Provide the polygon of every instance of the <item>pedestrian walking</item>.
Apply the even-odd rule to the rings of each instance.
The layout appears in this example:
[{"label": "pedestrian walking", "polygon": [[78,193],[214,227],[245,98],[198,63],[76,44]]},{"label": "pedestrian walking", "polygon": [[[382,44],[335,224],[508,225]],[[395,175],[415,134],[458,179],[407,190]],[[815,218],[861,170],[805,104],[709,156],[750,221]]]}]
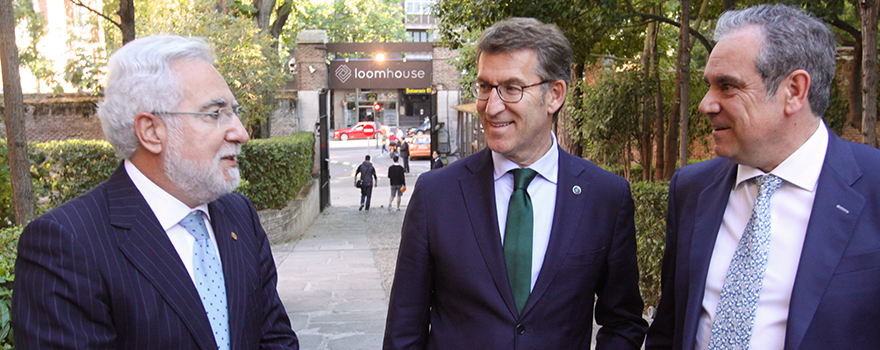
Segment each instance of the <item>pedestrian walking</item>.
[{"label": "pedestrian walking", "polygon": [[388,211],[391,211],[395,195],[397,198],[397,210],[400,211],[400,205],[403,192],[405,188],[405,178],[404,167],[399,164],[399,157],[393,157],[394,164],[388,168],[388,176],[390,179],[391,195],[389,201]]},{"label": "pedestrian walking", "polygon": [[374,168],[371,162],[371,157],[366,154],[365,161],[357,168],[355,175],[356,179],[359,175],[362,183],[361,187],[361,197],[359,211],[363,210],[370,211],[370,205],[372,192],[372,188],[378,186],[378,179]]},{"label": "pedestrian walking", "polygon": [[410,173],[409,162],[410,155],[409,150],[409,144],[405,140],[401,139],[401,143],[399,149],[399,156],[402,158],[403,162],[403,168],[405,173]]}]

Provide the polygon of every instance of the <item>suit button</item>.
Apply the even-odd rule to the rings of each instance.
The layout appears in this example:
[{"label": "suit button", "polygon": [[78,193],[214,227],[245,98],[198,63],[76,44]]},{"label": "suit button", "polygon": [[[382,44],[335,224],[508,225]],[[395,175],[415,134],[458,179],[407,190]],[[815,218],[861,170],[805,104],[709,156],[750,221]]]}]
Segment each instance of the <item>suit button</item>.
[{"label": "suit button", "polygon": [[520,335],[524,334],[526,329],[524,325],[520,324],[518,325],[517,325],[515,329],[516,333]]}]

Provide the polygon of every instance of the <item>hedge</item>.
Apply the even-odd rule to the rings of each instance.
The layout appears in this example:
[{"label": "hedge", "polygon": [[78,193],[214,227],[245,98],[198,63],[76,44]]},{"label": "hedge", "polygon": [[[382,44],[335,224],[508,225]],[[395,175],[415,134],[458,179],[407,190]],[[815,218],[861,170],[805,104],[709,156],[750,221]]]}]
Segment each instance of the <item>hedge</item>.
[{"label": "hedge", "polygon": [[636,207],[635,218],[638,252],[638,263],[640,275],[639,285],[646,309],[652,306],[656,307],[659,300],[661,288],[660,283],[662,258],[664,254],[668,190],[668,182],[647,182],[641,181],[631,183],[632,194]]},{"label": "hedge", "polygon": [[14,277],[14,263],[16,255],[18,238],[21,234],[22,226],[13,227],[0,229],[0,349],[12,349],[14,344],[12,335],[10,314],[11,300]]},{"label": "hedge", "polygon": [[244,145],[239,162],[242,175],[242,184],[237,191],[248,197],[254,204],[257,210],[266,209],[279,209],[284,207],[290,200],[295,198],[301,188],[309,181],[314,161],[314,134],[310,132],[300,132],[284,137],[253,140]]},{"label": "hedge", "polygon": [[[68,140],[40,143],[28,143],[28,150],[35,192],[38,198],[38,215],[84,193],[106,180],[119,165],[119,159],[108,142],[96,140]],[[253,140],[243,145],[239,161],[242,177],[242,186],[236,191],[249,197],[257,209],[279,209],[284,207],[289,200],[294,199],[300,188],[307,183],[311,175],[314,151],[314,134],[310,132],[300,132],[289,136],[269,139]],[[13,226],[14,218],[8,163],[6,159],[6,141],[0,138],[0,155],[4,161],[0,165],[0,228]]]}]

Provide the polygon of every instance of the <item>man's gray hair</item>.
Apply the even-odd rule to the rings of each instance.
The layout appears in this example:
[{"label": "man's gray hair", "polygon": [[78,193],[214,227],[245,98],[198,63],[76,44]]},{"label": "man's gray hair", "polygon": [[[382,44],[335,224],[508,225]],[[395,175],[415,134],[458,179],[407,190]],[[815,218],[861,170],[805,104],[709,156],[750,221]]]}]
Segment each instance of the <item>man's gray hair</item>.
[{"label": "man's gray hair", "polygon": [[[119,156],[126,160],[132,156],[140,143],[134,131],[134,120],[136,115],[143,112],[174,111],[184,98],[180,78],[171,68],[174,63],[187,60],[200,60],[213,65],[214,53],[209,44],[202,39],[168,35],[157,35],[138,39],[128,43],[111,55],[108,62],[109,73],[105,90],[104,101],[99,105],[97,113],[106,137]],[[174,118],[164,117],[163,119],[173,130],[178,124]]]},{"label": "man's gray hair", "polygon": [[755,62],[756,67],[761,76],[768,94],[768,98],[772,98],[782,81],[795,70],[802,69],[810,74],[811,82],[807,97],[813,114],[818,117],[823,116],[830,103],[830,89],[835,70],[836,41],[834,35],[825,24],[813,16],[800,9],[784,5],[762,5],[740,10],[727,11],[720,16],[715,31],[715,41],[722,41],[726,36],[751,26],[758,26],[762,35],[761,40],[762,45]]}]

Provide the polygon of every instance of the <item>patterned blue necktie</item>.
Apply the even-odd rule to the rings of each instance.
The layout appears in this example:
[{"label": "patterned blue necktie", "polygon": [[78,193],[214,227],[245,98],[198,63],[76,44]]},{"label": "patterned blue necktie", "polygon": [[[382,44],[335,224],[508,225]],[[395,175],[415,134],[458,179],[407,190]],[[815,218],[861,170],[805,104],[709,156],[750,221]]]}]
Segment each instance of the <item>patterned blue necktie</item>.
[{"label": "patterned blue necktie", "polygon": [[757,306],[763,284],[770,242],[770,219],[769,198],[782,184],[783,180],[773,175],[766,175],[756,178],[759,189],[758,196],[748,223],[730,264],[720,297],[711,331],[709,350],[726,350],[749,349],[751,335],[754,323]]},{"label": "patterned blue necktie", "polygon": [[207,231],[201,211],[193,211],[180,221],[180,225],[195,237],[196,241],[193,248],[193,269],[194,281],[213,331],[215,339],[219,349],[230,349],[228,325],[228,314],[225,281],[221,264],[218,258]]}]

